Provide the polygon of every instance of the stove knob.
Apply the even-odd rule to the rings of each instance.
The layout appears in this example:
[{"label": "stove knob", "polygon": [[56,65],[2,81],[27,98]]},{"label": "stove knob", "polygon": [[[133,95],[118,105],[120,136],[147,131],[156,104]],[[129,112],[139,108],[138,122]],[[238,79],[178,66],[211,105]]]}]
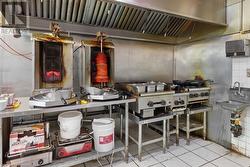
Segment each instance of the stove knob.
[{"label": "stove knob", "polygon": [[38,162],[39,165],[43,165],[44,162],[43,159],[40,159]]},{"label": "stove knob", "polygon": [[189,97],[192,98],[194,97],[194,94],[190,94]]},{"label": "stove knob", "polygon": [[209,92],[207,92],[206,91],[205,96],[209,96]]},{"label": "stove knob", "polygon": [[179,105],[179,101],[177,100],[175,100],[174,103],[175,105]]},{"label": "stove knob", "polygon": [[150,107],[153,107],[154,106],[154,102],[152,101],[150,101],[146,104]]},{"label": "stove knob", "polygon": [[180,100],[179,102],[182,106],[183,104],[184,106],[185,102],[184,100]]},{"label": "stove knob", "polygon": [[207,95],[206,94],[206,92],[205,94],[204,92],[199,95],[202,96],[202,97]]},{"label": "stove knob", "polygon": [[200,94],[196,93],[195,92],[194,97],[199,97],[199,95]]},{"label": "stove knob", "polygon": [[166,101],[164,100],[162,100],[161,103],[161,105],[165,106],[166,105]]}]

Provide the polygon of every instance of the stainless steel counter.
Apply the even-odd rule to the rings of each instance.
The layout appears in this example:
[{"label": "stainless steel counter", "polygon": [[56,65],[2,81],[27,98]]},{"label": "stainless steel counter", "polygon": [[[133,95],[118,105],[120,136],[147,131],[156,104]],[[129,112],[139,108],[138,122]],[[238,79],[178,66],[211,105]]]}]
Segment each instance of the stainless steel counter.
[{"label": "stainless steel counter", "polygon": [[[29,115],[33,115],[46,113],[59,112],[67,111],[72,110],[83,109],[99,107],[108,106],[111,108],[112,105],[125,104],[125,118],[124,116],[125,122],[125,145],[124,149],[125,153],[125,160],[128,161],[128,141],[129,143],[128,128],[128,114],[129,116],[128,109],[129,103],[135,102],[137,100],[134,98],[122,100],[118,100],[95,102],[91,102],[87,104],[80,104],[64,106],[49,108],[34,108],[30,106],[29,105],[29,97],[22,97],[17,99],[20,100],[21,104],[19,108],[15,109],[9,109],[2,111],[0,111],[0,146],[4,145],[2,138],[3,138],[2,131],[3,124],[2,122],[3,118],[14,117],[24,116]],[[92,160],[96,157],[91,154],[90,153],[91,157],[86,158],[82,158],[80,163],[83,163],[87,161]],[[3,166],[3,151],[4,150],[0,149],[0,166]],[[71,162],[63,161],[65,167],[66,166],[70,166]],[[120,151],[120,149],[116,148],[116,150]],[[85,156],[88,154],[84,154],[81,156]],[[109,111],[112,112],[112,110]]]}]

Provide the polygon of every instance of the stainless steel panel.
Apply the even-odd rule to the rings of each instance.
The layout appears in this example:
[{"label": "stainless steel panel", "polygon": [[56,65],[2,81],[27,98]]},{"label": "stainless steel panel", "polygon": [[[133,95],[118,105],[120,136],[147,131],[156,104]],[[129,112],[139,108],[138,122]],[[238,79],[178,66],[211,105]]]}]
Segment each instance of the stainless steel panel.
[{"label": "stainless steel panel", "polygon": [[129,8],[123,21],[121,27],[121,29],[124,29],[126,24],[128,23],[128,20],[130,16],[133,9],[134,8]]},{"label": "stainless steel panel", "polygon": [[206,40],[189,44],[177,46],[175,50],[176,78],[181,80],[188,79],[193,79],[195,75],[200,75],[206,79],[210,79],[214,81],[211,92],[210,103],[214,106],[213,111],[208,113],[208,138],[215,141],[220,142],[222,138],[221,133],[222,135],[221,126],[221,120],[223,116],[219,108],[215,102],[218,101],[228,100],[228,89],[231,85],[232,75],[232,65],[231,59],[226,58],[225,53],[225,41],[230,40],[234,36],[226,36],[228,37],[216,38],[210,40]]},{"label": "stainless steel panel", "polygon": [[31,16],[36,16],[36,2],[37,1],[33,0],[31,2]]},{"label": "stainless steel panel", "polygon": [[138,9],[139,13],[138,16],[135,21],[131,29],[131,30],[135,31],[137,26],[138,26],[139,23],[145,12],[146,11],[142,10]]},{"label": "stainless steel panel", "polygon": [[176,15],[187,17],[197,20],[213,23],[218,24],[225,24],[225,9],[226,1],[224,0],[174,0],[176,1],[170,0],[147,0],[143,1],[143,3],[139,0],[113,0],[111,1],[117,2],[121,2],[126,4],[133,5],[140,7],[158,11],[169,13]]},{"label": "stainless steel panel", "polygon": [[43,17],[45,18],[49,18],[49,0],[43,0]]},{"label": "stainless steel panel", "polygon": [[95,25],[100,25],[101,19],[104,17],[105,11],[104,11],[106,7],[106,2],[101,2],[101,5],[99,10],[98,13],[97,19]]},{"label": "stainless steel panel", "polygon": [[61,1],[63,0],[56,0],[56,6],[55,11],[56,9],[55,14],[55,19],[58,20],[60,19],[61,7]]},{"label": "stainless steel panel", "polygon": [[40,0],[36,0],[36,12],[38,17],[42,17],[42,4]]},{"label": "stainless steel panel", "polygon": [[68,0],[67,10],[67,14],[66,17],[67,15],[66,20],[68,22],[70,22],[72,17],[72,12],[73,8],[74,0]]},{"label": "stainless steel panel", "polygon": [[[109,29],[111,27],[113,27],[113,23],[114,25],[116,18],[117,20],[117,16],[119,12],[120,8],[120,6],[116,5],[115,5],[114,9],[115,8],[110,21],[108,24]],[[105,22],[105,24],[106,24],[106,23]]]},{"label": "stainless steel panel", "polygon": [[140,11],[139,9],[134,9],[135,12],[136,10],[135,14],[132,14],[133,18],[131,21],[131,23],[130,23],[128,28],[126,29],[131,30],[137,19],[139,17]]},{"label": "stainless steel panel", "polygon": [[115,20],[112,26],[112,28],[113,28],[117,27],[118,23],[123,12],[125,8],[124,6],[120,6],[118,10],[118,12],[115,18]]},{"label": "stainless steel panel", "polygon": [[111,3],[106,3],[106,6],[104,10],[103,17],[101,19],[100,26],[104,26],[104,24],[106,21],[108,17],[109,15],[110,17],[110,13]]},{"label": "stainless steel panel", "polygon": [[131,21],[133,20],[131,19],[134,19],[136,11],[136,10],[137,9],[133,8],[131,13],[130,16],[129,16],[127,21],[124,27],[124,29],[126,29],[127,30],[130,25],[132,25]]},{"label": "stainless steel panel", "polygon": [[146,21],[150,14],[148,11],[144,11],[142,18],[140,18],[138,25],[136,27],[135,31],[143,31],[144,25]]},{"label": "stainless steel panel", "polygon": [[56,8],[55,4],[55,0],[50,0],[49,3],[49,17],[50,19],[54,19],[55,15],[55,8]]},{"label": "stainless steel panel", "polygon": [[85,0],[80,0],[80,4],[77,17],[77,23],[80,23],[82,20],[84,9],[86,2]]},{"label": "stainless steel panel", "polygon": [[62,0],[61,13],[61,20],[65,20],[66,18],[67,6],[67,2],[69,1],[65,0]]},{"label": "stainless steel panel", "polygon": [[129,9],[129,7],[125,6],[125,8],[122,13],[121,18],[120,16],[119,21],[116,28],[121,28],[122,29],[122,27],[121,27],[123,22],[124,22],[125,17]]},{"label": "stainless steel panel", "polygon": [[91,20],[92,19],[95,7],[95,6],[97,2],[96,0],[86,0],[86,3],[83,17],[82,22],[83,23],[90,24]]},{"label": "stainless steel panel", "polygon": [[92,18],[91,19],[91,23],[89,24],[93,24],[91,25],[95,24],[99,10],[101,3],[100,1],[97,1],[94,9]]},{"label": "stainless steel panel", "polygon": [[106,28],[109,24],[110,22],[111,24],[111,18],[114,14],[115,6],[116,5],[112,3],[110,9],[108,9],[109,12],[106,20],[104,25]]},{"label": "stainless steel panel", "polygon": [[[75,0],[74,3],[73,12],[71,21],[74,22],[78,21],[77,20],[77,16],[80,3],[80,0]],[[83,8],[82,7],[82,9],[83,9]]]}]

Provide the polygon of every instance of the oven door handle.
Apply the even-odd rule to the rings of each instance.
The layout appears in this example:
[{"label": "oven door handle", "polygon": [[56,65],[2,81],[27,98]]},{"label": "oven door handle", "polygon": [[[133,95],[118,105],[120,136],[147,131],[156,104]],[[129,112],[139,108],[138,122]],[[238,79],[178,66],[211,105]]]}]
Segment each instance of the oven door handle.
[{"label": "oven door handle", "polygon": [[157,104],[165,106],[166,105],[166,101],[164,100],[162,100],[158,102],[149,101],[147,105],[150,107],[153,107],[155,105],[159,105]]}]

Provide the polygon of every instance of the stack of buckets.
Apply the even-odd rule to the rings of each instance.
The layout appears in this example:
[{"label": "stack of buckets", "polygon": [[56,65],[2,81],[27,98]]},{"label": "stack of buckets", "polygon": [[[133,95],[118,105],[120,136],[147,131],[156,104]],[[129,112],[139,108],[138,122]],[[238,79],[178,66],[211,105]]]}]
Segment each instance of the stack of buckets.
[{"label": "stack of buckets", "polygon": [[115,124],[113,119],[109,118],[101,118],[99,119],[94,119],[92,123],[92,127],[94,135],[94,140],[95,150],[98,152],[106,152],[111,151],[114,147],[114,132]]}]

